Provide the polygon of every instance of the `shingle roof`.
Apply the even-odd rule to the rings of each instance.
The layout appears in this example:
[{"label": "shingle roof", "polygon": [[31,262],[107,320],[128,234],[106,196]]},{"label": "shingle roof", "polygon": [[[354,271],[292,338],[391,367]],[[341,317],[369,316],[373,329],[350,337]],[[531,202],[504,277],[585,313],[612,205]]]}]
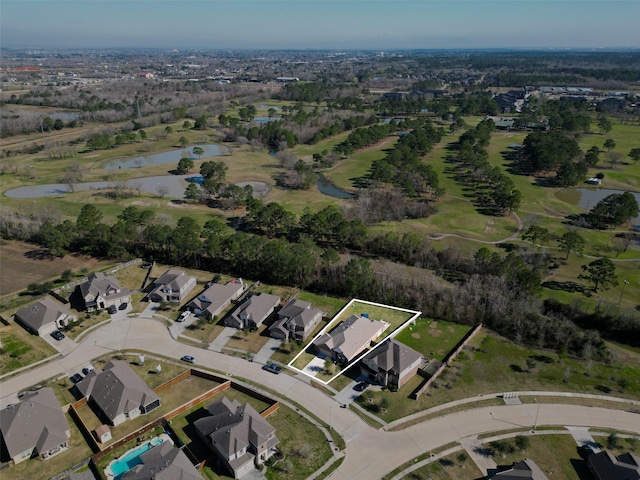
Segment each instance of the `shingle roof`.
[{"label": "shingle roof", "polygon": [[640,458],[630,453],[623,454],[617,457],[606,451],[601,452],[588,457],[588,462],[591,466],[597,478],[603,480],[607,479],[634,480],[640,479]]},{"label": "shingle roof", "polygon": [[51,388],[44,388],[35,392],[26,394],[22,397],[22,401],[0,411],[0,430],[8,452],[11,457],[35,447],[39,453],[44,452],[63,443],[68,439],[67,432],[70,428],[69,424],[54,393]]},{"label": "shingle roof", "polygon": [[318,314],[322,315],[324,313],[318,309],[313,308],[309,302],[294,299],[288,303],[278,312],[279,318],[287,317],[292,325],[305,327],[314,320]]},{"label": "shingle roof", "polygon": [[[96,272],[88,276],[88,279],[79,286],[83,297],[85,297],[90,293],[94,296],[100,296],[112,298],[116,298],[127,295],[131,292],[128,288],[122,288],[116,278],[107,275],[102,272]],[[117,290],[116,293],[109,295],[106,293],[113,289]]]},{"label": "shingle roof", "polygon": [[383,330],[385,326],[383,322],[370,319],[365,317],[352,315],[350,318],[343,322],[331,332],[323,335],[314,342],[317,345],[324,345],[331,350],[342,354],[346,359],[352,359],[363,347],[367,346],[369,341],[379,332]]},{"label": "shingle roof", "polygon": [[111,420],[123,413],[128,412],[138,407],[147,405],[159,399],[159,397],[131,368],[125,361],[116,360],[108,362],[102,370],[96,369],[89,373],[77,386],[80,392],[85,396],[90,396],[95,402]]},{"label": "shingle roof", "polygon": [[174,447],[170,442],[166,441],[161,444],[152,448],[140,456],[142,464],[136,466],[122,476],[122,480],[202,480],[202,477],[183,451]]},{"label": "shingle roof", "polygon": [[205,290],[190,302],[189,305],[192,305],[202,310],[205,310],[211,313],[215,312],[241,292],[244,287],[241,283],[235,283],[231,282],[225,285],[215,283]]},{"label": "shingle roof", "polygon": [[21,322],[36,331],[40,330],[44,326],[48,324],[53,323],[62,316],[67,317],[74,315],[58,302],[48,297],[46,297],[41,300],[18,310],[15,315]]},{"label": "shingle roof", "polygon": [[379,368],[386,372],[393,371],[399,374],[417,361],[422,358],[422,354],[393,339],[389,339],[379,346],[373,351],[366,356],[363,360],[366,362],[373,362]]},{"label": "shingle roof", "polygon": [[241,304],[232,314],[231,316],[241,323],[240,315],[245,314],[246,318],[255,322],[261,322],[275,307],[280,301],[280,297],[274,295],[263,293],[252,296]]},{"label": "shingle roof", "polygon": [[166,285],[175,291],[180,289],[184,285],[190,281],[192,277],[185,274],[185,272],[181,270],[170,269],[165,271],[161,276],[154,281],[154,285],[160,286],[162,285]]},{"label": "shingle roof", "polygon": [[224,454],[227,458],[246,447],[250,444],[256,446],[262,445],[275,430],[250,404],[241,405],[237,400],[230,401],[226,397],[210,405],[208,409],[210,415],[195,421],[194,425],[204,437],[210,437],[212,442],[220,452]]},{"label": "shingle roof", "polygon": [[548,480],[548,478],[540,469],[533,460],[527,459],[526,458],[514,464],[511,469],[498,473],[491,478],[502,480],[521,480],[525,479],[534,480]]}]

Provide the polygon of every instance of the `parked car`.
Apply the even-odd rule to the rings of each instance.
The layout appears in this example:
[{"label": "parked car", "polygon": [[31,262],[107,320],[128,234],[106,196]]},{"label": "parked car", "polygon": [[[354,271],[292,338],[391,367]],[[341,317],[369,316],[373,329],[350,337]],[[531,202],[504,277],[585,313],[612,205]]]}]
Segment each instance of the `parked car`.
[{"label": "parked car", "polygon": [[177,322],[182,322],[186,320],[191,314],[192,312],[187,310],[181,313],[177,320]]},{"label": "parked car", "polygon": [[274,363],[270,363],[263,365],[262,369],[270,372],[276,374],[278,374],[282,372],[283,368],[278,365]]},{"label": "parked car", "polygon": [[107,310],[109,314],[113,314],[117,313],[117,307],[114,305],[110,305]]},{"label": "parked car", "polygon": [[369,383],[365,382],[360,382],[354,386],[354,390],[358,391],[359,392],[363,392],[369,385]]},{"label": "parked car", "polygon": [[118,308],[120,310],[125,310],[127,308],[128,304],[127,302],[124,302],[120,304]]},{"label": "parked car", "polygon": [[60,341],[64,339],[65,337],[65,335],[61,332],[58,330],[56,330],[52,332],[51,335],[55,340]]},{"label": "parked car", "polygon": [[181,360],[189,363],[195,363],[196,360],[195,359],[193,356],[186,355],[182,357],[181,356]]},{"label": "parked car", "polygon": [[141,268],[146,269],[150,269],[152,267],[152,263],[148,262],[146,262],[141,264]]},{"label": "parked car", "polygon": [[88,373],[94,370],[94,367],[91,365],[86,365],[82,370],[82,374],[86,376]]},{"label": "parked car", "polygon": [[83,378],[79,373],[76,373],[70,377],[70,379],[74,385],[80,382]]}]

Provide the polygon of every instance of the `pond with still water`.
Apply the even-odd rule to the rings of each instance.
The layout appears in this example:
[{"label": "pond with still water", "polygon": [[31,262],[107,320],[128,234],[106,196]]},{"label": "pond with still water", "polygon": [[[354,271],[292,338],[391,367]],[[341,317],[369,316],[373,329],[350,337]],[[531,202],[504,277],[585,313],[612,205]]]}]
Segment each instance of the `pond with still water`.
[{"label": "pond with still water", "polygon": [[127,168],[135,168],[147,166],[171,163],[175,163],[176,167],[181,158],[186,157],[195,160],[196,158],[192,151],[194,147],[201,147],[204,151],[200,158],[219,156],[224,152],[218,144],[203,144],[177,150],[124,159],[117,159],[111,160],[103,164],[101,167],[107,170]]},{"label": "pond with still water", "polygon": [[[624,190],[617,190],[601,188],[597,189],[583,188],[578,188],[574,190],[579,193],[578,206],[585,209],[586,212],[591,209],[600,201],[612,194],[623,194]],[[640,225],[640,217],[636,217],[631,220],[632,224],[635,226]],[[640,193],[631,192],[634,196],[640,206]]]}]

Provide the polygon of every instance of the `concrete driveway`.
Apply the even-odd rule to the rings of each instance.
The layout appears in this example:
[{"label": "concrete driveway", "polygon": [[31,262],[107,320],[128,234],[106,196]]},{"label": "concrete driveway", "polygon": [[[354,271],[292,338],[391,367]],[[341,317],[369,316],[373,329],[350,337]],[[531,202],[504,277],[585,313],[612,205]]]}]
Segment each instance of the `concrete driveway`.
[{"label": "concrete driveway", "polygon": [[336,408],[336,401],[310,385],[290,375],[265,375],[258,363],[176,342],[171,337],[166,326],[160,322],[143,318],[112,322],[92,332],[67,356],[45,364],[26,373],[8,379],[2,383],[2,400],[43,380],[58,376],[62,372],[83,366],[96,357],[114,350],[133,349],[159,353],[177,360],[183,355],[192,355],[198,359],[198,364],[225,374],[241,377],[263,385],[307,409],[342,435],[346,443],[346,456],[344,462],[328,478],[351,480],[379,478],[397,467],[423,453],[470,436],[519,428],[531,428],[536,418],[538,426],[558,425],[585,426],[614,429],[640,433],[640,415],[629,411],[565,404],[535,404],[507,405],[476,408],[431,418],[423,422],[398,431],[389,432],[375,429],[365,423],[350,409]]}]

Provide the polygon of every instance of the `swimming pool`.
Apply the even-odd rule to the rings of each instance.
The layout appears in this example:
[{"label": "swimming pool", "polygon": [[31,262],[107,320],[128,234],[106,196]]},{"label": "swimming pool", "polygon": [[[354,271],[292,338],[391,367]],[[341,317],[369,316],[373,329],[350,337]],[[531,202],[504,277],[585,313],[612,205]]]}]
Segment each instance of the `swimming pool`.
[{"label": "swimming pool", "polygon": [[151,440],[135,448],[128,451],[117,460],[112,462],[107,468],[106,471],[110,470],[115,480],[118,480],[122,475],[141,463],[140,456],[152,448],[163,443],[164,439],[156,437]]}]

